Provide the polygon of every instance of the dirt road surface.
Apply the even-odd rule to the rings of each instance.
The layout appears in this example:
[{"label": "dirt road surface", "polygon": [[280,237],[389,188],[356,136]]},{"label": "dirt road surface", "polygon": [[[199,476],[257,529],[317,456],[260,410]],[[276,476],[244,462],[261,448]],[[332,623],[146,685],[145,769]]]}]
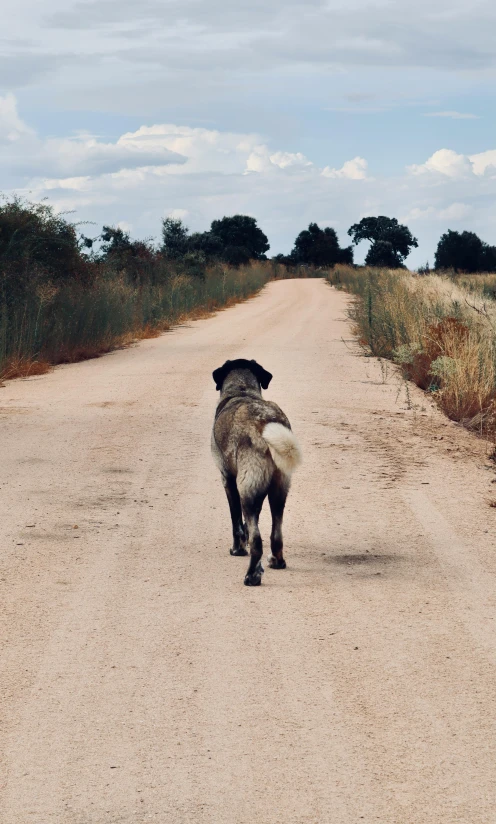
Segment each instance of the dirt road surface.
[{"label": "dirt road surface", "polygon": [[[7,383],[0,391],[1,460],[0,469],[1,545],[0,559],[1,683],[0,821],[5,824],[403,824],[493,824],[496,820],[496,512],[487,502],[496,495],[495,474],[482,443],[442,417],[414,387],[407,392],[392,369],[358,353],[345,313],[348,297],[317,280],[274,282],[253,300],[130,349],[89,362],[62,367],[45,376]],[[304,464],[295,476],[285,521],[287,571],[266,570],[262,588],[243,587],[246,560],[229,557],[230,525],[223,491],[208,449],[216,395],[210,372],[228,357],[254,357],[275,375],[267,396],[284,407],[302,444]],[[263,512],[263,535],[268,538],[269,518]]]}]

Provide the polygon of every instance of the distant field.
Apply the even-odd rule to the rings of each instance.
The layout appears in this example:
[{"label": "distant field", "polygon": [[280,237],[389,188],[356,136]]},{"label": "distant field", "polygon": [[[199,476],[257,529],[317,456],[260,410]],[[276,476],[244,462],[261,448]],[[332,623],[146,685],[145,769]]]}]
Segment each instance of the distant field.
[{"label": "distant field", "polygon": [[338,266],[326,276],[331,285],[351,291],[357,298],[349,309],[360,343],[374,355],[392,360],[400,366],[405,377],[432,394],[441,409],[452,419],[491,438],[496,436],[496,274],[417,276],[406,270],[387,270]]}]

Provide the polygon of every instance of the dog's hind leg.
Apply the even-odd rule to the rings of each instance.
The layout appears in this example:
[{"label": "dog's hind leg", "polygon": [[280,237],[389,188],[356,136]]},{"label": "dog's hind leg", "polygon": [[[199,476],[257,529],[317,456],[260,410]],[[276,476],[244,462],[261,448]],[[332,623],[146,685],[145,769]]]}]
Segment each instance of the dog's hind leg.
[{"label": "dog's hind leg", "polygon": [[289,478],[279,471],[275,471],[268,492],[269,503],[272,516],[271,547],[271,553],[268,559],[268,564],[271,569],[286,569],[286,563],[283,556],[283,547],[282,524],[285,505],[290,483]]},{"label": "dog's hind leg", "polygon": [[248,553],[246,549],[246,537],[242,514],[241,502],[236,483],[235,477],[229,474],[222,473],[222,479],[229,505],[232,523],[233,543],[230,553],[233,556],[246,556]]},{"label": "dog's hind leg", "polygon": [[263,550],[262,541],[259,529],[259,518],[263,503],[266,497],[272,474],[273,466],[266,445],[263,443],[264,452],[260,452],[253,448],[251,440],[247,439],[246,449],[238,448],[237,479],[237,487],[239,492],[243,514],[246,526],[248,546],[250,554],[250,562],[244,582],[247,586],[260,586],[263,572],[261,561]]},{"label": "dog's hind leg", "polygon": [[241,497],[242,508],[245,519],[247,530],[247,534],[250,556],[250,560],[249,567],[244,580],[245,586],[257,586],[261,584],[263,569],[261,562],[263,551],[262,540],[259,529],[259,518],[266,492],[251,496]]}]

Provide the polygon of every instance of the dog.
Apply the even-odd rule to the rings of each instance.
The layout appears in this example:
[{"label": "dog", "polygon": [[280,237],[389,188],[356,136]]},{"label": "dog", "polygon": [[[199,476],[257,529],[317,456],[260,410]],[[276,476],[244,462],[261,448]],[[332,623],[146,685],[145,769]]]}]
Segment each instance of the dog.
[{"label": "dog", "polygon": [[283,556],[282,520],[292,473],[301,461],[301,452],[287,416],[274,402],[263,400],[261,389],[267,389],[273,376],[254,360],[239,359],[227,361],[212,373],[220,398],[216,409],[211,442],[212,454],[221,474],[229,505],[232,523],[233,543],[230,554],[234,556],[247,556],[249,549],[250,561],[244,581],[245,586],[260,586],[264,570],[261,562],[263,547],[258,522],[264,500],[268,496],[272,516],[271,547],[268,564],[271,569],[286,569],[286,563]]}]

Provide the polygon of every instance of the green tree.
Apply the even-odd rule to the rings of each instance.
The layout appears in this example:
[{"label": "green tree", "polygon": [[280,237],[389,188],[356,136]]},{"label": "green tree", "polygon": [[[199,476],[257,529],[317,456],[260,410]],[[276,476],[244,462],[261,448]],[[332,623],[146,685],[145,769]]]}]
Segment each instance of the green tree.
[{"label": "green tree", "polygon": [[290,257],[294,262],[318,266],[333,266],[338,263],[353,264],[353,251],[352,247],[341,248],[335,230],[329,227],[322,229],[315,223],[310,223],[308,229],[303,231],[297,236]]},{"label": "green tree", "polygon": [[103,226],[100,238],[102,242],[100,253],[103,258],[114,255],[127,252],[132,249],[132,242],[129,234],[119,227]]},{"label": "green tree", "polygon": [[240,214],[212,221],[210,232],[220,242],[222,250],[221,255],[223,259],[235,265],[246,262],[251,259],[264,260],[270,247],[267,237],[262,230],[258,227],[256,219],[252,217]]},{"label": "green tree", "polygon": [[467,231],[460,232],[449,230],[440,237],[435,256],[435,269],[452,269],[469,273],[485,271],[496,271],[496,247],[489,245],[481,240],[475,233]]},{"label": "green tree", "polygon": [[378,240],[372,244],[366,257],[365,263],[370,266],[375,266],[391,268],[401,268],[403,265],[403,261],[398,255],[391,242],[383,240]]},{"label": "green tree", "polygon": [[404,261],[412,249],[418,247],[418,241],[411,233],[407,226],[398,223],[397,219],[384,216],[364,218],[357,224],[352,225],[348,231],[354,245],[363,240],[371,241],[371,246],[366,256],[365,263],[371,266],[384,266],[389,268],[404,267]]},{"label": "green tree", "polygon": [[201,253],[204,257],[205,261],[210,262],[215,260],[221,257],[223,249],[223,245],[221,239],[210,232],[194,233],[189,236],[187,242],[187,247],[190,252]]},{"label": "green tree", "polygon": [[62,216],[55,214],[53,208],[45,203],[32,204],[17,197],[0,204],[0,301],[10,302],[30,291],[38,284],[49,281],[59,284],[71,279],[86,283],[92,278],[93,267],[86,257],[81,254],[81,246],[85,242],[78,237],[77,227]]},{"label": "green tree", "polygon": [[161,252],[164,257],[173,260],[177,260],[183,257],[188,250],[188,230],[180,219],[168,217],[162,220],[162,243]]},{"label": "green tree", "polygon": [[288,255],[284,255],[283,253],[279,253],[273,257],[272,260],[283,265],[287,267],[294,267],[298,265],[296,260],[292,254]]},{"label": "green tree", "polygon": [[269,248],[268,239],[251,216],[236,215],[213,221],[208,232],[197,232],[190,235],[181,220],[169,217],[163,220],[161,253],[166,259],[176,261],[187,270],[191,269],[196,274],[203,268],[217,260],[224,261],[233,266],[244,264],[253,259],[266,259],[266,253]]},{"label": "green tree", "polygon": [[99,240],[103,241],[96,259],[101,263],[124,272],[132,282],[154,281],[157,273],[156,263],[158,262],[159,255],[153,246],[151,239],[143,240],[131,240],[130,234],[119,227],[104,226]]}]

